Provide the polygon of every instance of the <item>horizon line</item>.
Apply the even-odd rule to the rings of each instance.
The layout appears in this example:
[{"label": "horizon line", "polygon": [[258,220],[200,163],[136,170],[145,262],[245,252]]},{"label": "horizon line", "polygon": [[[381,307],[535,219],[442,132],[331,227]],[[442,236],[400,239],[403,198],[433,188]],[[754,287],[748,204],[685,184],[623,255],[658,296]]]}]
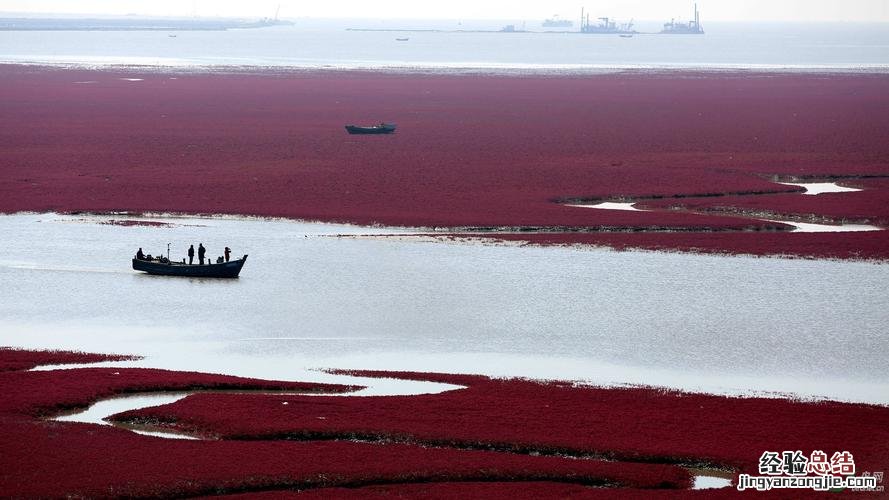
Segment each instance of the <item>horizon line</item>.
[{"label": "horizon line", "polygon": [[[0,11],[0,18],[30,18],[53,19],[57,18],[70,19],[107,18],[111,19],[124,18],[197,20],[205,19],[209,20],[228,19],[266,19],[271,17],[259,15],[231,15],[221,16],[199,15],[195,16],[187,15],[160,15],[133,13],[117,14],[91,12],[52,12],[30,11]],[[538,22],[544,19],[515,17],[377,17],[317,16],[310,16],[281,16],[276,19],[284,21],[302,21],[306,20],[323,21],[345,21],[350,20],[373,21],[400,21],[445,22],[449,21],[464,22],[472,21],[483,22],[487,21],[494,22],[512,21],[527,22]],[[704,18],[701,23],[777,23],[800,24],[889,24],[889,20],[844,19],[840,20],[816,20],[760,19],[742,19]],[[664,22],[665,18],[651,19],[629,17],[635,21],[645,23]],[[679,16],[670,19],[682,21],[686,18]],[[616,20],[622,20],[624,17],[612,17]],[[564,16],[564,20],[575,21]]]}]

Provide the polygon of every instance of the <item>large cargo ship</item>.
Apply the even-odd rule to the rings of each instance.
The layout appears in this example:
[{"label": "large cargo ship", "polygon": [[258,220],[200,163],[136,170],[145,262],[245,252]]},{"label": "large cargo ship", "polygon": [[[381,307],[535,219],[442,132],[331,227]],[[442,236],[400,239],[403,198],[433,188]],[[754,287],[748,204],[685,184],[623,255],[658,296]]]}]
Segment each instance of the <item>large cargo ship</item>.
[{"label": "large cargo ship", "polygon": [[659,33],[666,34],[705,34],[701,26],[699,16],[699,12],[696,3],[694,9],[694,20],[686,23],[680,22],[676,22],[675,19],[670,21],[669,23],[665,23],[663,30]]}]

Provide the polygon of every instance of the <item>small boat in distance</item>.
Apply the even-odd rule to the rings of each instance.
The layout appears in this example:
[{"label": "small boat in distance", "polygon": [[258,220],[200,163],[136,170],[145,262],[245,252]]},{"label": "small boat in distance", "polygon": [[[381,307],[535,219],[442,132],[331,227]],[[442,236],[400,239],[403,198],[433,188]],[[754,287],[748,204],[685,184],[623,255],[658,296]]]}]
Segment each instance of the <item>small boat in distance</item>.
[{"label": "small boat in distance", "polygon": [[174,262],[162,257],[149,260],[132,258],[132,266],[135,271],[142,271],[154,275],[216,278],[237,278],[248,256],[244,255],[241,259],[237,259],[226,262],[209,263],[202,265],[198,264],[192,265],[181,262]]},{"label": "small boat in distance", "polygon": [[397,38],[394,40],[399,41],[407,41],[410,39],[408,38]]},{"label": "small boat in distance", "polygon": [[369,126],[346,125],[345,128],[349,134],[390,134],[395,132],[396,124],[392,123],[380,123],[379,125]]}]

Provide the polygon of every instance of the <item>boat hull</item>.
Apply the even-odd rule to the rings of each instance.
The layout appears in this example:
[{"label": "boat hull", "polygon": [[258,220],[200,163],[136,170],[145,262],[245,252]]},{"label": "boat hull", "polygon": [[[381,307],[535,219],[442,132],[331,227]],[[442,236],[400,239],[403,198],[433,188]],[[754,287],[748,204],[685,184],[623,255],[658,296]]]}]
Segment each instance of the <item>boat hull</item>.
[{"label": "boat hull", "polygon": [[346,125],[345,128],[349,134],[390,134],[395,132],[396,126],[391,124],[384,124],[377,126],[364,126]]},{"label": "boat hull", "polygon": [[167,263],[134,259],[132,261],[132,266],[134,270],[148,273],[154,275],[211,278],[237,278],[247,258],[246,254],[242,259],[233,260],[228,262],[207,264],[203,265],[191,265],[173,262]]}]

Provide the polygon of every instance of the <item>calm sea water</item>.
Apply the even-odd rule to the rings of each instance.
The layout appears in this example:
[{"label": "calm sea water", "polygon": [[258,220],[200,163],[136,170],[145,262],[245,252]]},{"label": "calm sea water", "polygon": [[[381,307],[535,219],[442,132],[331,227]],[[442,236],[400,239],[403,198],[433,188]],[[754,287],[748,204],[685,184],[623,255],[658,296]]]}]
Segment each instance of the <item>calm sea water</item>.
[{"label": "calm sea water", "polygon": [[[408,28],[454,30],[498,29],[506,23],[522,28],[522,21],[459,23],[455,21],[426,22],[418,21],[352,21],[327,22],[303,20],[292,26],[213,32],[13,32],[0,32],[0,62],[107,64],[134,64],[158,66],[262,66],[312,68],[396,68],[563,71],[599,71],[617,68],[733,68],[864,71],[889,71],[889,25],[844,23],[828,24],[743,24],[705,23],[706,36],[640,34],[628,39],[612,35],[584,35],[570,33],[387,32],[346,30],[350,28]],[[659,28],[656,23],[637,23],[636,30],[656,32]],[[542,29],[530,23],[525,27],[530,30]]]},{"label": "calm sea water", "polygon": [[[140,354],[148,357],[139,365],[285,379],[338,380],[310,369],[324,367],[432,371],[585,380],[603,384],[649,384],[731,394],[770,391],[889,404],[889,294],[889,265],[850,262],[712,256],[436,242],[396,237],[359,237],[355,234],[398,234],[396,230],[254,219],[165,219],[175,227],[126,227],[103,224],[109,218],[25,214],[0,216],[0,234],[7,235],[0,258],[0,345]],[[169,241],[173,258],[182,258],[188,245],[203,242],[214,258],[226,244],[238,255],[251,254],[239,280],[221,280],[154,277],[131,271],[130,259],[139,245],[150,253],[164,252]]]}]

